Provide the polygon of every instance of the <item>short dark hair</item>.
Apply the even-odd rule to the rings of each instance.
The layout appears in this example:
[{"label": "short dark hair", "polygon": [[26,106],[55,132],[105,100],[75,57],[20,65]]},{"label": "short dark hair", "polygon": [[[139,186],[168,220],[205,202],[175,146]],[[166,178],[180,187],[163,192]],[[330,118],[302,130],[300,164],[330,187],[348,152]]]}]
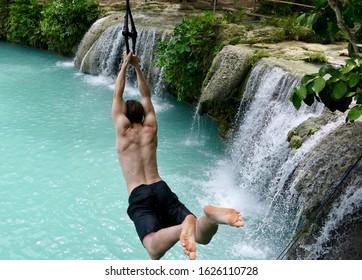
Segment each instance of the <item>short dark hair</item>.
[{"label": "short dark hair", "polygon": [[139,101],[135,100],[127,100],[126,103],[126,116],[130,121],[132,123],[141,123],[142,125],[144,118],[144,109],[142,105]]}]

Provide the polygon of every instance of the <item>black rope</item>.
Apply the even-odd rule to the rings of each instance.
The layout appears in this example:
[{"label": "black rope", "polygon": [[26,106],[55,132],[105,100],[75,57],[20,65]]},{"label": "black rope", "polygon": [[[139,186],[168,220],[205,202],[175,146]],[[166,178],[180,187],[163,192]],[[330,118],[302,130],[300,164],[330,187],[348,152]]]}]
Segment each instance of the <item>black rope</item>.
[{"label": "black rope", "polygon": [[302,233],[305,229],[306,227],[311,225],[317,218],[319,214],[331,199],[332,197],[345,180],[349,175],[354,168],[355,168],[362,157],[362,153],[360,156],[354,164],[349,167],[349,168],[337,184],[328,195],[320,206],[315,212],[315,213],[309,221],[303,225],[301,229],[299,230],[295,236],[280,254],[277,259],[280,260],[284,258],[300,237]]},{"label": "black rope", "polygon": [[[129,0],[126,0],[126,6],[127,4],[124,20],[124,25],[122,30],[122,34],[125,38],[126,47],[127,55],[130,51],[129,42],[129,38],[133,39],[132,40],[132,50],[135,55],[135,49],[137,37],[137,33],[135,25],[133,19],[130,7]],[[128,22],[128,18],[130,19],[131,25],[131,31],[129,31]]]}]

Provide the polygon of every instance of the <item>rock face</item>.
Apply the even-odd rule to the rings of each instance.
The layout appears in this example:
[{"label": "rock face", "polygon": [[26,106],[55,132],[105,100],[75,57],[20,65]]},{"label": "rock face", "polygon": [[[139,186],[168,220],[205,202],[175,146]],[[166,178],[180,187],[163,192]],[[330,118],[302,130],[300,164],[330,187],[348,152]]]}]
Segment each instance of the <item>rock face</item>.
[{"label": "rock face", "polygon": [[252,46],[246,45],[225,46],[219,54],[215,58],[208,74],[205,79],[204,84],[199,102],[199,113],[208,115],[218,122],[221,136],[227,137],[231,124],[238,109],[243,93],[243,87],[247,80],[253,65],[261,56],[268,56],[267,60],[272,64],[277,65],[293,75],[297,76],[301,78],[304,74],[318,72],[318,65],[314,63],[308,63],[309,57],[317,53],[321,53],[325,54],[326,62],[339,65],[344,64],[345,58],[340,55],[346,47],[346,44],[328,45],[310,44],[302,42],[284,42],[276,44],[256,44]]},{"label": "rock face", "polygon": [[296,149],[300,148],[303,143],[312,135],[313,135],[324,126],[333,121],[336,121],[340,114],[332,113],[330,111],[326,110],[324,114],[318,117],[312,117],[307,120],[297,127],[293,128],[288,134],[288,141],[292,149]]},{"label": "rock face", "polygon": [[224,126],[227,130],[235,115],[236,111],[240,102],[240,89],[243,81],[248,74],[251,67],[250,63],[250,59],[254,52],[249,48],[245,46],[225,46],[222,50],[215,58],[207,76],[204,82],[205,85],[202,90],[202,94],[199,103],[199,114],[207,113],[212,117],[216,118],[221,128]]},{"label": "rock face", "polygon": [[305,229],[295,246],[290,252],[288,257],[292,259],[362,259],[362,173],[362,159],[354,167],[325,207],[319,212],[319,208],[324,201],[350,168],[357,162],[358,158],[362,156],[362,122],[357,122],[349,125],[344,124],[338,127],[325,137],[307,156],[295,171],[296,182],[295,188],[298,193],[299,206],[304,221],[314,220],[317,213],[319,214],[315,222]]},{"label": "rock face", "polygon": [[[121,16],[121,14],[115,13],[100,19],[95,23],[92,26],[85,35],[82,40],[78,48],[75,59],[75,66],[79,68],[81,67],[81,62],[82,64],[83,59],[87,53],[89,51],[105,30],[111,26],[115,25],[123,20]],[[89,73],[91,71],[85,71]]]}]

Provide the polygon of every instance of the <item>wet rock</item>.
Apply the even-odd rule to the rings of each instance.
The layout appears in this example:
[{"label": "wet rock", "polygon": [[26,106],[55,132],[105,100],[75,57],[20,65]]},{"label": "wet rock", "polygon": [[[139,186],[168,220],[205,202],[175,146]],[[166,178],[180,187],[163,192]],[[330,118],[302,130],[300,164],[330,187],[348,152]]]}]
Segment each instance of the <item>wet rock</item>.
[{"label": "wet rock", "polygon": [[118,24],[123,21],[123,16],[119,13],[113,13],[103,18],[102,18],[92,25],[92,26],[85,35],[82,40],[78,47],[78,48],[75,59],[75,66],[79,69],[83,60],[83,59],[87,53],[89,51],[105,30],[111,26]]},{"label": "wet rock", "polygon": [[[204,82],[204,84],[199,102],[199,114],[207,114],[217,120],[220,126],[230,124],[235,115],[240,102],[240,88],[251,67],[250,62],[253,52],[249,47],[241,45],[235,46],[225,46],[222,50],[215,58]],[[223,130],[228,130],[227,126]]]},{"label": "wet rock", "polygon": [[287,138],[291,148],[296,149],[300,147],[311,135],[313,135],[324,126],[329,123],[338,120],[336,119],[342,115],[336,112],[334,113],[326,110],[321,116],[316,117],[312,117],[307,120],[298,126],[289,131]]},{"label": "wet rock", "polygon": [[[289,253],[288,258],[293,259],[361,259],[362,243],[360,237],[362,233],[362,160],[354,167],[345,179],[344,176],[362,154],[362,121],[347,125],[343,124],[326,136],[322,140],[306,157],[299,165],[294,174],[296,183],[294,187],[299,196],[299,205],[302,219],[305,223],[312,221],[310,225],[306,227],[296,244]],[[328,201],[327,198],[340,182],[340,186]],[[325,205],[321,210],[321,205]]]}]

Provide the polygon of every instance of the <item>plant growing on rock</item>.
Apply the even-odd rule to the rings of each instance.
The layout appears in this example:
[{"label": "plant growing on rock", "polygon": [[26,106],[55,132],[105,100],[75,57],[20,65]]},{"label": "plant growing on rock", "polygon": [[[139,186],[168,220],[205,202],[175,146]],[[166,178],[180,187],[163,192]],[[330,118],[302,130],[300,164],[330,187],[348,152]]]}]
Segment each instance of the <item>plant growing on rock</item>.
[{"label": "plant growing on rock", "polygon": [[197,99],[200,93],[202,83],[216,53],[219,49],[216,43],[216,30],[218,26],[218,20],[212,12],[207,12],[202,16],[198,16],[192,19],[183,19],[181,23],[175,26],[174,30],[170,37],[158,45],[158,49],[156,53],[158,65],[164,67],[164,76],[166,80],[177,93],[178,100],[184,100],[193,101]]},{"label": "plant growing on rock", "polygon": [[362,36],[362,26],[360,21],[362,13],[362,3],[358,0],[348,0],[341,2],[337,0],[316,0],[316,12],[308,17],[304,14],[299,18],[299,22],[307,21],[308,24],[312,25],[314,31],[321,34],[329,34],[334,37],[341,32],[345,35],[349,42],[349,47],[350,57],[346,62],[345,66],[339,69],[330,65],[326,65],[320,68],[318,73],[308,74],[303,77],[300,85],[295,88],[292,93],[290,99],[296,108],[300,108],[302,101],[310,106],[316,100],[324,103],[326,107],[333,111],[337,111],[345,112],[348,110],[347,120],[354,121],[358,119],[362,114],[362,54],[360,53],[358,42],[361,42]]}]

